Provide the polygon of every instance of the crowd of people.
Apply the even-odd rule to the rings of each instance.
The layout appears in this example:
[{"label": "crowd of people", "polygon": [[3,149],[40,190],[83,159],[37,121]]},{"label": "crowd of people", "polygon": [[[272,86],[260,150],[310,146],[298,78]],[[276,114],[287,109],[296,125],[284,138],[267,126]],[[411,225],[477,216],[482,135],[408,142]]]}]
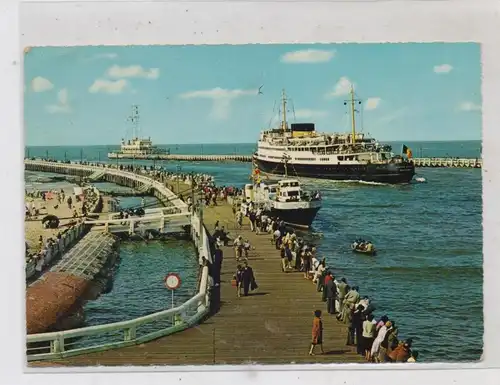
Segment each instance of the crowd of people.
[{"label": "crowd of people", "polygon": [[[360,295],[358,286],[349,284],[346,278],[337,279],[331,268],[327,267],[325,258],[318,258],[316,247],[298,236],[293,229],[287,228],[283,220],[271,217],[268,211],[251,203],[247,205],[244,213],[236,202],[233,207],[237,228],[241,228],[244,216],[249,219],[251,231],[258,233],[267,233],[272,235],[271,242],[280,253],[282,271],[286,273],[296,271],[303,273],[304,279],[311,280],[326,306],[326,312],[347,326],[346,345],[356,347],[357,353],[361,355],[369,362],[416,362],[419,353],[412,348],[412,339],[399,339],[397,323],[386,315],[377,318],[374,314],[375,308],[368,297]],[[180,178],[184,184],[192,184],[193,178],[206,205],[217,205],[217,200],[227,201],[228,196],[242,196],[242,190],[232,187],[216,187],[212,177],[202,174],[178,174],[147,166],[137,167],[121,165],[118,168],[148,175],[167,184],[169,180]],[[250,242],[237,235],[232,244],[238,264],[231,284],[236,288],[237,296],[248,296],[251,291],[258,288],[254,273],[248,262],[248,252],[251,248]],[[211,262],[203,256],[202,265],[207,267],[215,289],[220,294],[221,273],[223,262],[223,252],[220,246],[228,246],[231,239],[226,229],[217,222],[210,240]],[[314,313],[311,344],[309,354],[314,355],[314,348],[319,345],[322,353],[323,334],[322,311],[317,309]]]},{"label": "crowd of people", "polygon": [[[303,238],[297,236],[294,230],[286,226],[282,219],[271,217],[268,211],[249,203],[244,213],[237,205],[232,206],[237,224],[241,228],[243,217],[247,217],[250,222],[251,231],[273,234],[271,240],[276,249],[280,251],[282,271],[286,273],[294,271],[303,273],[304,278],[312,281],[326,306],[326,312],[347,326],[346,345],[351,346],[356,346],[357,353],[361,355],[369,362],[416,362],[419,353],[412,348],[413,339],[399,339],[397,323],[386,315],[376,318],[374,314],[375,308],[368,297],[360,295],[358,286],[349,284],[346,278],[337,279],[334,275],[331,268],[327,267],[326,259],[319,257],[315,246],[306,242]],[[314,356],[314,347],[319,344],[322,350],[322,331],[321,310],[317,310],[313,321],[312,342],[309,353]],[[245,249],[251,245],[239,235],[234,242],[236,258],[242,258]],[[236,282],[242,282],[236,274]]]},{"label": "crowd of people", "polygon": [[[101,200],[99,192],[93,186],[89,186],[83,190],[83,197],[72,195],[66,196],[65,190],[42,191],[38,190],[26,191],[26,202],[25,206],[26,212],[26,220],[35,221],[39,220],[43,229],[58,230],[55,234],[51,233],[47,236],[40,234],[36,243],[31,245],[25,242],[25,258],[27,278],[39,275],[42,271],[48,265],[65,250],[65,237],[77,227],[83,220],[89,211],[93,211]],[[57,214],[63,204],[68,204],[68,209],[73,210],[71,217],[66,217],[63,223]],[[50,214],[47,210],[47,201],[55,200],[55,204],[51,204],[51,209],[54,214]],[[82,202],[77,206],[73,202]]]}]

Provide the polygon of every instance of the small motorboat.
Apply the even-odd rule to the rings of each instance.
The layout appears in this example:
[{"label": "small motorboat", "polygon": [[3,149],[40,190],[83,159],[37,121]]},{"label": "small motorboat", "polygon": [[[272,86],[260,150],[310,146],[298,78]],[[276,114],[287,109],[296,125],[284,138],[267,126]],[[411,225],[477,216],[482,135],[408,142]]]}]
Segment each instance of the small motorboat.
[{"label": "small motorboat", "polygon": [[374,246],[372,242],[367,241],[360,239],[358,239],[351,244],[351,248],[353,252],[365,254],[370,255],[376,255],[376,251]]}]

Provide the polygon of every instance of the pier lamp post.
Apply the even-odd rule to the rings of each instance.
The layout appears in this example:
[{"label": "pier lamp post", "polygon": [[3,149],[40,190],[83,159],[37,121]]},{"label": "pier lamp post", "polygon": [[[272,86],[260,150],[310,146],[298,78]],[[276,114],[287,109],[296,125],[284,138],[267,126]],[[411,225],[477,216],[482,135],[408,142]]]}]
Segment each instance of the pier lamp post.
[{"label": "pier lamp post", "polygon": [[81,148],[80,151],[80,164],[84,163],[83,162],[83,148]]},{"label": "pier lamp post", "polygon": [[66,164],[67,160],[67,151],[65,151],[64,154],[64,161]]},{"label": "pier lamp post", "polygon": [[101,151],[98,151],[98,161],[100,164],[101,158]]},{"label": "pier lamp post", "polygon": [[176,169],[177,171],[177,175],[178,173],[177,178],[177,195],[179,195],[179,186],[180,172],[182,171],[182,167],[181,165],[177,165]]},{"label": "pier lamp post", "polygon": [[46,150],[46,160],[50,159],[49,158],[49,152],[50,151]]}]

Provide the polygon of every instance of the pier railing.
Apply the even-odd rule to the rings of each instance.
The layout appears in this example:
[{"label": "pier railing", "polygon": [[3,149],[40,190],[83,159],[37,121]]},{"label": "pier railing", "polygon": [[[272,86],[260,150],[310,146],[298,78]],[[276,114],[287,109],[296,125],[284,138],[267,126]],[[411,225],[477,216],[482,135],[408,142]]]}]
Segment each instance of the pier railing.
[{"label": "pier railing", "polygon": [[[58,258],[77,241],[81,238],[88,228],[82,223],[79,223],[66,230],[58,241],[47,248],[47,251],[44,257],[44,264],[49,264],[53,260]],[[36,274],[36,266],[38,261],[35,255],[33,255],[26,261],[25,272],[27,280]]]},{"label": "pier railing", "polygon": [[[27,335],[27,361],[50,360],[134,345],[143,343],[181,331],[198,324],[210,312],[210,289],[212,281],[209,275],[207,266],[202,266],[198,287],[198,293],[193,297],[181,305],[170,309],[129,320],[107,324],[62,331]],[[148,177],[125,171],[106,168],[106,173],[116,173],[120,176],[125,176],[152,186],[161,195],[173,203],[178,209],[177,215],[183,215],[190,214],[191,230],[192,239],[197,247],[199,260],[204,256],[211,260],[209,237],[203,224],[202,211],[198,213],[189,213],[186,204],[160,183]],[[49,165],[53,168],[73,168],[81,170],[93,171],[104,168],[88,166],[29,161],[25,163]],[[168,298],[165,294],[166,303]]]}]

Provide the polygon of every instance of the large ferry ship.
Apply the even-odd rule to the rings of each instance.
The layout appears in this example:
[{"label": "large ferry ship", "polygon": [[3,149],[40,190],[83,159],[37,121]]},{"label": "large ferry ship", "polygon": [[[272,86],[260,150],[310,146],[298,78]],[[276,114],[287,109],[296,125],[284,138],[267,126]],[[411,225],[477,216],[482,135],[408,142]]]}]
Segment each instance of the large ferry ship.
[{"label": "large ferry ship", "polygon": [[282,112],[279,127],[261,132],[257,150],[253,156],[253,160],[259,170],[265,174],[278,175],[283,175],[286,167],[290,176],[349,181],[350,180],[393,184],[410,183],[415,173],[414,165],[411,159],[411,152],[407,147],[402,146],[406,156],[394,155],[390,146],[379,144],[375,139],[356,132],[355,105],[362,102],[355,98],[354,90],[351,86],[350,99],[343,103],[350,106],[351,112],[352,133],[326,133],[316,132],[314,123],[294,123],[289,126],[286,118],[287,98],[283,89],[281,106]]},{"label": "large ferry ship", "polygon": [[132,108],[132,113],[128,120],[132,122],[134,127],[132,139],[126,140],[122,138],[120,150],[116,152],[112,152],[108,153],[108,158],[115,158],[128,159],[133,158],[137,159],[150,157],[153,155],[159,155],[168,154],[168,151],[159,148],[153,145],[151,138],[140,138],[138,125],[139,123],[139,107],[135,104]]}]

